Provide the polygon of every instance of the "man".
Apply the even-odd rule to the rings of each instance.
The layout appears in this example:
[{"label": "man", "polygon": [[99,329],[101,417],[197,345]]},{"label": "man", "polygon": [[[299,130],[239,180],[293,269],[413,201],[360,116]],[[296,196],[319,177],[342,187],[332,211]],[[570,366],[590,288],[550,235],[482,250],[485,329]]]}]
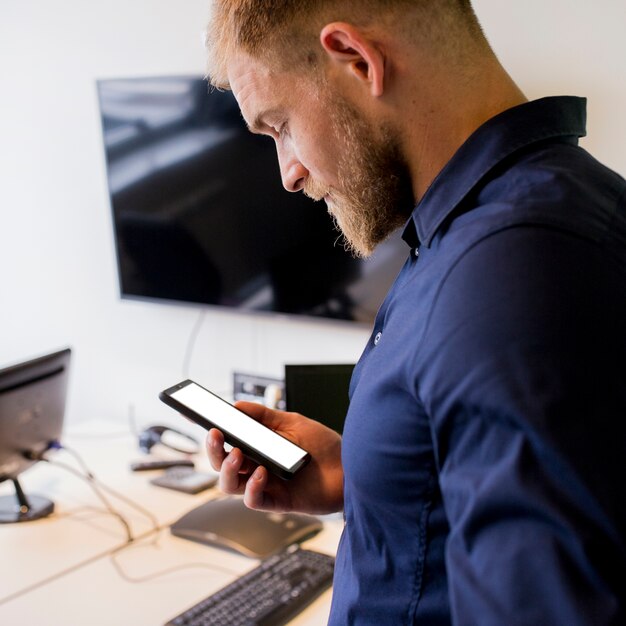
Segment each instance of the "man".
[{"label": "man", "polygon": [[233,90],[250,130],[274,137],[285,189],[323,199],[355,254],[366,256],[399,225],[411,255],[382,306],[351,383],[351,402],[342,438],[302,416],[240,402],[240,408],[311,452],[313,461],[288,484],[253,466],[236,448],[226,455],[221,432],[211,430],[206,447],[224,492],[243,494],[249,508],[322,512],[343,510],[346,522],[337,558],[330,624],[589,625],[626,624],[625,502],[622,474],[626,436],[626,184],[576,145],[584,131],[584,100],[569,96],[529,102],[498,62],[483,35],[468,0],[409,0],[289,1],[218,0],[214,5],[208,37],[211,82]]}]

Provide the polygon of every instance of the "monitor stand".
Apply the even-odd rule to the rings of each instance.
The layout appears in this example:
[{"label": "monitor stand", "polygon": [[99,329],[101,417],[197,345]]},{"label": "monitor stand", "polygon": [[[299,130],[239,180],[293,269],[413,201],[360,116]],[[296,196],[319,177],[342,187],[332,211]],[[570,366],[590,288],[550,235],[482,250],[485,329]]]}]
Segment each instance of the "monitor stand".
[{"label": "monitor stand", "polygon": [[22,489],[16,477],[11,480],[15,486],[16,496],[4,496],[0,497],[0,523],[12,523],[30,521],[48,516],[54,511],[54,503],[48,499],[41,496],[32,495],[27,498]]}]

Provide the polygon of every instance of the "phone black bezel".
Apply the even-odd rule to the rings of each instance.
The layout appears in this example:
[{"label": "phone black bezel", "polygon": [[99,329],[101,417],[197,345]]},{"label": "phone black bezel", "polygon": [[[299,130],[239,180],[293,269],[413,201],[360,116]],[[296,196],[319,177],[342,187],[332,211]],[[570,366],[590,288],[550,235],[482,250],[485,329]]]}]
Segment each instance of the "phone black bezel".
[{"label": "phone black bezel", "polygon": [[[258,464],[263,466],[276,475],[285,480],[289,480],[303,467],[310,461],[310,455],[306,450],[303,458],[294,466],[288,470],[257,450],[230,433],[211,422],[209,418],[194,411],[171,396],[171,394],[190,384],[195,384],[207,392],[230,406],[235,410],[243,413],[233,405],[193,380],[187,379],[160,392],[159,399],[191,421],[208,430],[215,428],[222,432],[226,443],[241,450],[243,454]],[[278,433],[274,433],[300,448],[303,448]]]}]

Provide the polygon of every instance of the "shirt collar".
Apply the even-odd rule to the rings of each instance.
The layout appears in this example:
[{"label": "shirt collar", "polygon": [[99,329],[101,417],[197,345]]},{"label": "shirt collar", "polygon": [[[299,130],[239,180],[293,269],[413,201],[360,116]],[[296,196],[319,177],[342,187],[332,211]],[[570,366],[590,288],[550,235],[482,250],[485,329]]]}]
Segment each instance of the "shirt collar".
[{"label": "shirt collar", "polygon": [[515,152],[531,144],[542,140],[560,137],[585,137],[586,99],[572,96],[555,96],[524,103],[500,113],[483,124],[465,141],[434,180],[414,210],[404,230],[403,239],[412,247],[422,244],[429,247],[435,233],[442,223],[482,179],[501,161]]}]

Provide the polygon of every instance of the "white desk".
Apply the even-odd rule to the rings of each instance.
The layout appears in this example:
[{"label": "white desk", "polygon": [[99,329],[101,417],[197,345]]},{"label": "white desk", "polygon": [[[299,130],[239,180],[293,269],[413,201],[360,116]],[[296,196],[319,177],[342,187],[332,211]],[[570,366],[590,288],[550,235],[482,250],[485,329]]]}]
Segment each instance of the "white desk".
[{"label": "white desk", "polygon": [[[221,495],[215,488],[193,496],[150,485],[148,481],[154,473],[130,472],[129,463],[142,457],[131,435],[125,438],[78,439],[66,442],[77,450],[98,478],[152,513],[163,530],[155,536],[152,522],[130,507],[108,496],[114,507],[126,517],[137,540],[125,548],[126,534],[119,520],[104,511],[103,505],[83,481],[60,468],[41,462],[19,478],[27,494],[38,493],[55,500],[55,515],[38,521],[0,526],[0,623],[4,626],[37,624],[43,626],[107,626],[111,625],[158,626],[257,565],[258,561],[227,551],[172,537],[167,526],[183,514],[206,500]],[[341,520],[334,516],[325,519],[324,530],[303,545],[330,554],[335,552],[342,526]],[[292,621],[293,626],[322,626],[327,620],[331,595],[330,589]],[[115,554],[115,561],[127,577],[148,580],[131,583],[118,572],[109,553],[116,548],[123,548]],[[50,458],[77,466],[66,453],[60,452]],[[198,469],[208,470],[208,462],[202,454],[197,461]],[[155,577],[156,573],[187,564],[197,564]],[[12,493],[12,484],[0,484],[0,495]]]}]

